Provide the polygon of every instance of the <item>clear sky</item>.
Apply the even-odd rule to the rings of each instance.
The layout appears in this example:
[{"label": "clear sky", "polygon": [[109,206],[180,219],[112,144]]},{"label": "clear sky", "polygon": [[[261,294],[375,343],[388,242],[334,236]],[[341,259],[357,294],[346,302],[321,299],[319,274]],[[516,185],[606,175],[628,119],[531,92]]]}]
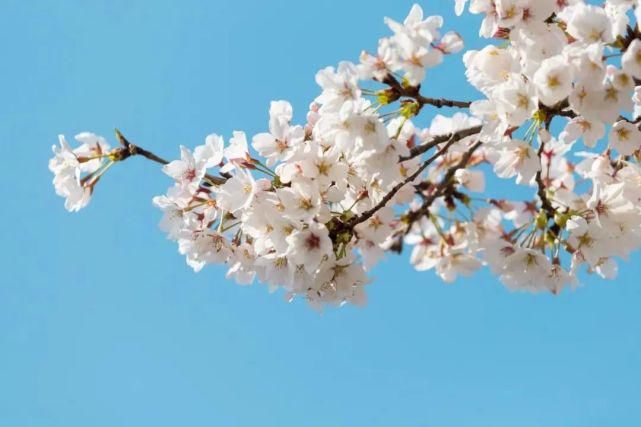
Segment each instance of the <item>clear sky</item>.
[{"label": "clear sky", "polygon": [[[237,128],[253,133],[266,129],[269,100],[290,99],[300,118],[317,92],[313,78],[316,70],[344,59],[356,60],[362,48],[375,49],[377,38],[386,34],[383,15],[403,19],[411,1],[191,0],[1,0],[0,33],[3,54],[0,69],[1,238],[0,321],[0,426],[361,426],[632,426],[641,423],[641,254],[624,263],[616,283],[587,278],[584,287],[557,297],[510,293],[486,272],[447,287],[432,273],[414,273],[405,255],[392,256],[375,271],[367,309],[344,308],[319,315],[300,301],[289,305],[263,286],[239,287],[224,279],[222,268],[210,268],[194,275],[156,226],[161,214],[150,204],[152,196],[163,193],[170,183],[153,164],[134,158],[110,171],[87,210],[69,215],[54,193],[46,163],[59,132],[70,136],[89,129],[112,139],[115,125],[134,141],[167,157],[177,157],[179,144],[195,147],[210,131],[228,135]],[[460,55],[429,74],[424,93],[466,99],[476,96],[464,80]],[[450,0],[423,0],[425,12],[445,15],[447,28],[462,31],[471,46],[478,46],[476,18],[455,18]]]}]

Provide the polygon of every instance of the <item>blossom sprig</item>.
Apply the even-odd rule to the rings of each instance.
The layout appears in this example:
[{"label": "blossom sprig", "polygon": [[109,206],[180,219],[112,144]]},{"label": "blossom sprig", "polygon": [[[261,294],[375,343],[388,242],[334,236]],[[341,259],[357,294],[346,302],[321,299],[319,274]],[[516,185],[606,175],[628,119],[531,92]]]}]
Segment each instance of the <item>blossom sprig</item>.
[{"label": "blossom sprig", "polygon": [[[160,226],[196,272],[210,264],[227,264],[227,276],[240,284],[264,283],[272,290],[283,289],[288,300],[300,297],[319,310],[325,305],[364,304],[370,269],[390,252],[400,252],[405,245],[412,246],[410,262],[418,270],[433,270],[448,283],[486,266],[511,290],[558,292],[578,284],[581,270],[610,279],[616,276],[618,258],[624,258],[641,246],[641,38],[638,23],[640,6],[636,0],[607,0],[603,6],[592,6],[581,0],[513,0],[497,2],[456,0],[456,13],[483,14],[480,36],[498,41],[463,54],[467,81],[482,94],[481,100],[467,101],[430,97],[429,71],[463,49],[463,40],[455,31],[442,34],[443,20],[437,16],[424,16],[422,8],[416,4],[402,23],[385,18],[392,34],[379,40],[376,53],[361,52],[358,64],[347,62],[320,70],[315,78],[322,91],[310,104],[304,123],[293,122],[293,107],[286,101],[271,102],[267,130],[251,137],[238,130],[227,142],[213,133],[197,148],[180,147],[180,159],[169,162],[134,144],[117,131],[120,147],[110,150],[104,138],[86,132],[75,137],[82,144],[73,150],[62,136],[50,164],[57,193],[66,198],[65,207],[73,212],[86,206],[100,178],[115,164],[137,155],[160,163],[173,183],[165,194],[154,198],[154,204],[164,212]],[[508,200],[485,183],[488,171],[529,191],[530,199]],[[456,109],[452,115],[434,114],[435,109]],[[424,129],[417,125],[427,118]]]}]

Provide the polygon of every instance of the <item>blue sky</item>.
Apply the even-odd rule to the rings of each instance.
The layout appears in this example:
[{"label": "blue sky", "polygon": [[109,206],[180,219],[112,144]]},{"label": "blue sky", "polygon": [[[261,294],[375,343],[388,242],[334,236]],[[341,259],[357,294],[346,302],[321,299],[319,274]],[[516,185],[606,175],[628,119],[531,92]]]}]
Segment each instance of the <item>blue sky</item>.
[{"label": "blue sky", "polygon": [[[0,360],[0,426],[9,426],[369,426],[636,426],[641,418],[641,322],[640,255],[623,264],[616,283],[587,278],[584,287],[557,297],[509,293],[487,272],[447,287],[431,273],[412,272],[406,256],[392,256],[376,270],[368,308],[329,310],[320,316],[300,302],[288,304],[262,286],[238,287],[225,280],[222,268],[211,268],[194,275],[156,226],[160,216],[150,200],[170,185],[155,165],[136,158],[112,170],[99,186],[93,203],[79,214],[67,214],[51,186],[47,163],[56,135],[91,130],[113,139],[112,129],[117,126],[134,141],[167,157],[177,157],[179,144],[195,147],[210,131],[228,135],[236,128],[252,133],[266,129],[269,100],[290,99],[300,117],[317,92],[313,78],[316,70],[344,59],[356,59],[362,48],[375,49],[377,38],[387,33],[382,21],[385,14],[402,20],[412,4],[408,1],[315,1],[103,0],[81,1],[4,0],[0,12],[3,59],[0,67],[1,201]],[[464,81],[460,55],[431,73],[423,89],[428,95],[467,99],[477,96]],[[476,18],[455,18],[449,0],[427,0],[422,3],[427,12],[446,16],[446,28],[461,30],[471,46],[478,46]]]}]

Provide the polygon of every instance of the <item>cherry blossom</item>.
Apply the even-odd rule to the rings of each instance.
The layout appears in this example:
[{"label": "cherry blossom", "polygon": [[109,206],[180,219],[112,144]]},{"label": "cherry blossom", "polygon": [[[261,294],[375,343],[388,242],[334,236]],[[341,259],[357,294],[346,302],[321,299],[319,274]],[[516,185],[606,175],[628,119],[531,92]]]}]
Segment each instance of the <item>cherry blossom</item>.
[{"label": "cherry blossom", "polygon": [[[484,39],[477,49],[465,51],[462,37],[447,26],[441,16],[429,16],[416,4],[404,19],[384,18],[390,33],[357,55],[358,63],[346,61],[322,69],[314,76],[320,90],[299,122],[294,119],[294,107],[286,100],[272,101],[264,128],[254,135],[234,130],[227,144],[219,134],[209,134],[201,146],[180,146],[180,158],[169,162],[116,133],[119,146],[110,149],[105,138],[86,132],[77,135],[75,149],[61,136],[49,164],[56,193],[64,198],[67,211],[86,208],[100,179],[113,166],[131,157],[142,157],[160,163],[172,182],[166,193],[152,199],[162,216],[159,225],[196,272],[213,263],[227,266],[226,277],[242,285],[260,282],[272,292],[281,290],[286,300],[304,299],[315,309],[346,304],[364,305],[372,268],[395,253],[409,251],[409,262],[417,271],[430,271],[448,284],[487,268],[511,291],[558,293],[578,286],[587,273],[614,280],[621,261],[641,247],[641,81],[641,6],[636,0],[606,0],[602,6],[579,0],[457,0],[451,3],[457,16],[466,11],[483,16],[479,34]],[[437,90],[429,79],[445,61],[462,61],[466,72],[456,84],[470,83],[477,98],[463,101],[431,97]],[[515,186],[515,200],[505,198],[505,185]]]}]

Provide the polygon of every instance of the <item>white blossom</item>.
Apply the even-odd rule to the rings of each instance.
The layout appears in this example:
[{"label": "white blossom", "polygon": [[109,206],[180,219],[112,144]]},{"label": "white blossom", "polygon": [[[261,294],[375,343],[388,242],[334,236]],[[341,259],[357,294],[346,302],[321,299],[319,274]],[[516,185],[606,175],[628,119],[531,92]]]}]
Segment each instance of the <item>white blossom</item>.
[{"label": "white blossom", "polygon": [[[580,0],[455,0],[454,13],[482,14],[479,36],[493,39],[461,53],[466,77],[448,76],[452,85],[441,89],[429,79],[448,55],[456,55],[465,48],[461,34],[446,27],[442,16],[429,16],[416,4],[402,22],[386,17],[388,34],[371,45],[375,52],[361,51],[357,64],[347,61],[321,69],[315,76],[319,89],[301,121],[295,120],[293,107],[286,99],[270,102],[268,123],[250,138],[243,130],[234,131],[226,146],[223,137],[212,133],[196,148],[180,147],[180,158],[168,162],[117,134],[119,146],[111,149],[104,138],[86,131],[77,135],[75,149],[61,135],[49,164],[56,193],[65,199],[65,209],[76,212],[86,206],[106,171],[131,157],[141,156],[160,163],[172,182],[166,193],[152,199],[163,215],[158,226],[177,246],[189,266],[197,272],[211,264],[225,265],[228,278],[243,286],[260,281],[272,292],[281,290],[286,300],[303,299],[314,309],[345,304],[364,305],[369,272],[391,252],[409,251],[409,262],[417,271],[430,271],[449,284],[486,266],[507,288],[518,291],[558,293],[578,284],[583,271],[607,279],[616,278],[620,261],[641,247],[641,85],[641,38],[637,30],[641,8],[637,0],[609,0],[599,7]],[[436,98],[466,81],[478,92],[466,101]],[[523,184],[517,192],[506,192],[505,186]],[[504,194],[517,194],[512,201]]]}]

